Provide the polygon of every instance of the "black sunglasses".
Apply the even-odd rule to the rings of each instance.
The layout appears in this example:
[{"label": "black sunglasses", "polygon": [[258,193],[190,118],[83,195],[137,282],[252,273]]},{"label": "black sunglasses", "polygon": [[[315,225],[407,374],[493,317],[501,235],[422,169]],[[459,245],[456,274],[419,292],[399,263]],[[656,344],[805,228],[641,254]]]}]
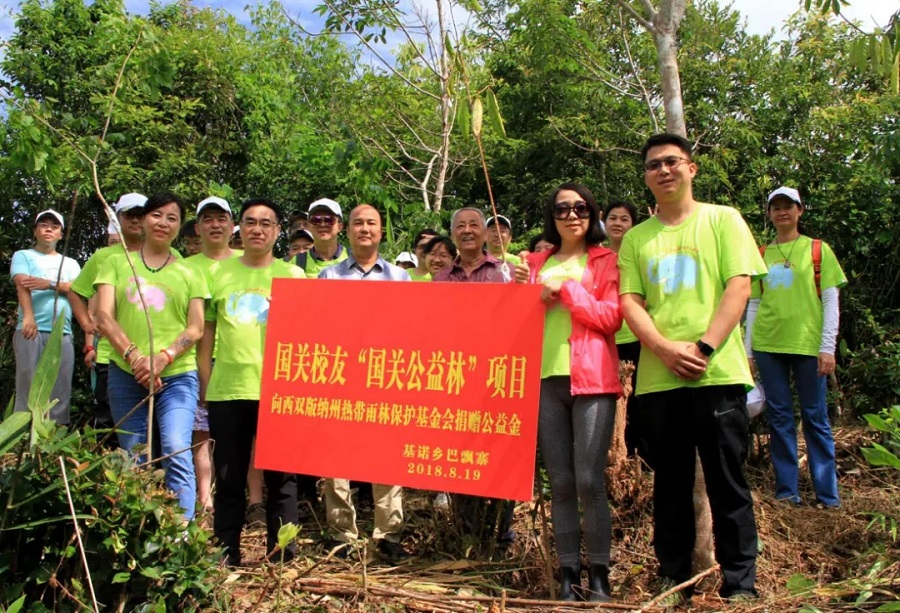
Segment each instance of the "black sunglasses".
[{"label": "black sunglasses", "polygon": [[564,220],[568,218],[573,210],[577,218],[582,219],[590,218],[591,208],[585,201],[577,201],[572,204],[560,203],[554,204],[551,211],[554,219],[559,220]]}]

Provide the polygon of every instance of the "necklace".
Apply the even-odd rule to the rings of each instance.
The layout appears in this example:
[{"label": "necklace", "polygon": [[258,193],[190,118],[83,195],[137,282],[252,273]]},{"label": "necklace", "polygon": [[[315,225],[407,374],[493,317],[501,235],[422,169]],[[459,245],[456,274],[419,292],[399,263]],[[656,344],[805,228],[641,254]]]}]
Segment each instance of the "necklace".
[{"label": "necklace", "polygon": [[163,269],[167,265],[171,258],[171,252],[168,253],[165,261],[159,267],[154,269],[148,265],[144,257],[143,250],[141,247],[140,254],[141,260],[143,264],[147,269],[150,273],[156,273]]},{"label": "necklace", "polygon": [[793,251],[800,237],[794,240],[792,245],[787,256],[785,256],[778,242],[773,242],[780,254],[785,260],[783,264],[784,268],[790,268],[791,264],[790,259]]}]

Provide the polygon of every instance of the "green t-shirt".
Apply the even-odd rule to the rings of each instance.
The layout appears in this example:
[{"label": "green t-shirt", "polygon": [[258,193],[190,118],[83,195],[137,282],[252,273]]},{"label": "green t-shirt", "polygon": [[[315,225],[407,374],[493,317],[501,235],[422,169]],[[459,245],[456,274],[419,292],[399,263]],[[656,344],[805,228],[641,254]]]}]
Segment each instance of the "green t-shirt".
[{"label": "green t-shirt", "polygon": [[[754,350],[766,352],[818,356],[822,338],[823,316],[822,303],[816,292],[815,279],[812,257],[812,238],[802,235],[793,242],[767,245],[764,260],[770,271],[765,279],[752,285],[752,298],[761,298],[752,333],[752,345]],[[847,279],[830,246],[823,242],[822,251],[820,284],[822,290],[834,287],[841,288],[847,284]],[[790,262],[789,268],[784,266],[786,260]]]},{"label": "green t-shirt", "polygon": [[408,269],[407,271],[410,276],[412,281],[431,281],[431,277],[430,273],[426,273],[422,275],[417,274],[414,269]]},{"label": "green t-shirt", "polygon": [[[204,275],[193,265],[181,260],[176,260],[157,272],[151,272],[143,263],[140,257],[132,257],[137,272],[142,294],[149,310],[149,316],[154,335],[154,352],[159,352],[172,345],[187,326],[189,302],[193,299],[204,299],[209,295]],[[94,283],[95,288],[100,285],[112,285],[115,289],[116,320],[131,340],[143,354],[149,355],[149,335],[145,316],[132,271],[122,253],[109,256],[103,264]],[[164,369],[162,376],[170,376],[196,370],[195,348],[193,347]],[[128,362],[117,352],[111,350],[111,361],[127,372],[131,372]]]},{"label": "green t-shirt", "polygon": [[[541,378],[570,375],[570,357],[571,351],[569,339],[572,333],[571,316],[569,310],[558,303],[546,309],[542,356]],[[571,279],[580,281],[583,276],[587,261],[587,253],[576,260],[561,262],[552,255],[542,267],[538,278],[542,284],[552,279],[567,280]]]},{"label": "green t-shirt", "polygon": [[[687,220],[676,226],[665,226],[654,216],[625,234],[618,258],[620,273],[620,294],[638,294],[644,298],[646,309],[659,332],[670,341],[696,342],[703,336],[715,314],[729,279],[746,274],[755,280],[765,275],[766,269],[749,228],[737,210],[729,207],[700,203]],[[737,325],[712,356],[703,377],[696,381],[681,380],[664,365],[661,360],[646,347],[642,347],[637,378],[637,395],[685,387],[742,384],[751,389],[753,384],[739,329]]]},{"label": "green t-shirt", "polygon": [[[117,254],[122,255],[124,252],[121,244],[99,248],[89,259],[71,286],[71,290],[88,300],[95,294],[95,281],[105,261],[111,256]],[[99,336],[99,332],[96,332],[98,337],[96,362],[100,364],[109,364],[112,348],[107,340]],[[178,260],[182,259],[181,254],[172,247],[171,252]],[[140,257],[138,252],[132,252],[133,258],[140,264]]]},{"label": "green t-shirt", "polygon": [[293,259],[295,263],[299,260],[303,265],[302,267],[305,272],[307,278],[315,279],[322,270],[346,260],[349,254],[348,250],[339,244],[336,257],[330,260],[321,260],[314,257],[312,249],[303,254],[300,254]]},{"label": "green t-shirt", "polygon": [[622,326],[615,336],[615,341],[616,345],[621,345],[631,343],[637,341],[637,338],[624,320],[623,321]]},{"label": "green t-shirt", "polygon": [[[186,261],[193,264],[204,273],[208,289],[212,286],[212,276],[218,264],[224,260],[217,260],[209,257],[202,253],[199,253],[187,258]],[[233,249],[231,255],[226,260],[237,258],[243,255],[243,250]],[[219,339],[217,336],[217,341],[214,347],[213,358],[215,360],[219,345]]]},{"label": "green t-shirt", "polygon": [[215,321],[217,345],[221,344],[206,392],[206,399],[210,401],[259,400],[262,370],[264,329],[267,321],[272,282],[273,278],[306,278],[304,271],[292,263],[276,260],[267,268],[250,268],[236,258],[219,262],[210,285],[210,297],[207,302],[205,317],[207,321]]}]

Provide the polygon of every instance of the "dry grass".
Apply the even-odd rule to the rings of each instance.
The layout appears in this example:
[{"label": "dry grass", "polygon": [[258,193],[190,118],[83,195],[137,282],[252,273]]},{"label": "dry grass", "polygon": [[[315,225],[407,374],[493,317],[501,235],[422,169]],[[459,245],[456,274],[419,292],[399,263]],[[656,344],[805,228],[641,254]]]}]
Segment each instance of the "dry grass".
[{"label": "dry grass", "polygon": [[[508,553],[460,548],[447,518],[432,509],[430,492],[406,492],[406,549],[416,555],[401,566],[385,566],[363,547],[347,561],[327,557],[319,542],[321,514],[304,522],[299,558],[284,567],[282,609],[316,611],[416,611],[457,612],[635,610],[652,599],[651,582],[657,569],[652,548],[651,495],[652,475],[640,470],[631,459],[620,463],[610,489],[614,502],[614,547],[611,577],[616,603],[601,608],[584,604],[568,606],[549,601],[554,564],[547,556],[553,540],[540,498],[517,507],[515,526],[518,538]],[[811,507],[794,508],[773,502],[771,472],[766,454],[757,454],[748,465],[761,543],[757,582],[762,598],[746,605],[730,607],[716,595],[718,586],[715,580],[702,583],[691,604],[694,611],[799,611],[805,603],[823,611],[874,610],[874,605],[853,603],[862,593],[871,592],[871,602],[900,601],[900,545],[876,528],[868,529],[871,511],[899,515],[900,487],[896,473],[867,468],[859,452],[865,436],[861,429],[840,429],[836,431],[843,509],[822,510]],[[258,524],[246,532],[244,557],[251,565],[230,574],[222,587],[233,596],[233,609],[240,611],[266,611],[274,609],[278,566],[252,562],[263,559],[264,532]],[[800,595],[788,589],[788,581],[795,573],[816,581],[812,589]],[[370,534],[372,515],[363,513],[359,520]],[[806,476],[804,498],[812,499],[811,487]]]}]

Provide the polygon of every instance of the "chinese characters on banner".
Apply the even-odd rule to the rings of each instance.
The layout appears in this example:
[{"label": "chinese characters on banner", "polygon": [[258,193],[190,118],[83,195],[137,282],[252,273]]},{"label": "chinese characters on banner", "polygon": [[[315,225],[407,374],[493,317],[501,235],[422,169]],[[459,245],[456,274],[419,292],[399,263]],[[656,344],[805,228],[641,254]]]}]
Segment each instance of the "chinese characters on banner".
[{"label": "chinese characters on banner", "polygon": [[532,498],[544,315],[539,286],[529,285],[274,279],[266,338],[256,454],[257,467],[282,471],[528,501]]}]

